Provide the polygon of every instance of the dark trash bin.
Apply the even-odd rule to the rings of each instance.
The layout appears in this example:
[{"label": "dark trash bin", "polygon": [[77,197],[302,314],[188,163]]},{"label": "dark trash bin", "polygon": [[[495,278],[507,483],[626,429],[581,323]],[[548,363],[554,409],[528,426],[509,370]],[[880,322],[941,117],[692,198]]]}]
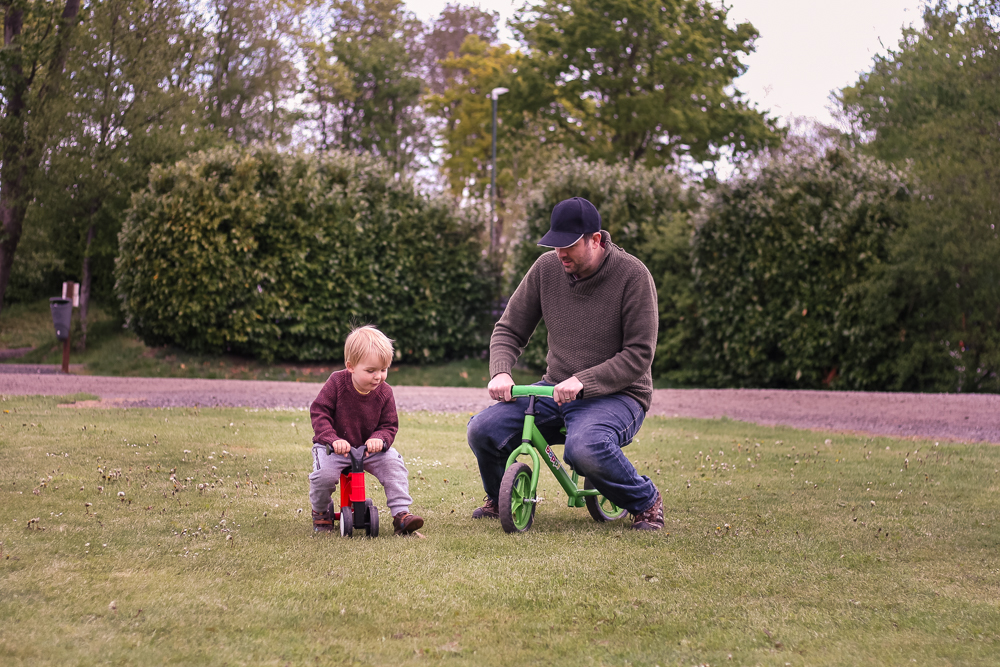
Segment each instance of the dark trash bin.
[{"label": "dark trash bin", "polygon": [[58,340],[64,341],[69,338],[72,312],[72,300],[60,297],[52,297],[50,300],[50,309]]}]

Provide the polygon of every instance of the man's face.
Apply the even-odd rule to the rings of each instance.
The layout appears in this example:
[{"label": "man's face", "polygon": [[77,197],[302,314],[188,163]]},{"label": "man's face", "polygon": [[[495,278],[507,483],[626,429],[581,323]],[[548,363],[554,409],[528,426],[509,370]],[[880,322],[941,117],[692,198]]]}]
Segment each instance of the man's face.
[{"label": "man's face", "polygon": [[566,273],[584,278],[595,272],[603,259],[603,253],[600,245],[601,233],[585,235],[571,246],[563,248],[555,248],[556,253]]}]

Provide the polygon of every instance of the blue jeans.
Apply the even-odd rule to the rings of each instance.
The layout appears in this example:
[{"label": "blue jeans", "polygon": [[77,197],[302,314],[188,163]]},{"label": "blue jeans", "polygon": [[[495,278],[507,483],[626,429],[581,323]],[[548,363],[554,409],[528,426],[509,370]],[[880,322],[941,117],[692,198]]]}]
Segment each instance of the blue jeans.
[{"label": "blue jeans", "polygon": [[[646,414],[637,401],[623,393],[594,398],[575,400],[559,407],[552,398],[537,397],[535,425],[549,444],[565,444],[564,461],[581,476],[587,478],[602,494],[616,505],[636,514],[649,509],[656,500],[658,490],[649,478],[639,474],[621,450],[638,432]],[[529,398],[523,397],[512,402],[495,404],[470,418],[467,435],[470,447],[477,459],[486,494],[496,503],[507,459],[511,452],[520,445],[525,412]],[[564,425],[567,431],[565,435],[559,432]]]}]

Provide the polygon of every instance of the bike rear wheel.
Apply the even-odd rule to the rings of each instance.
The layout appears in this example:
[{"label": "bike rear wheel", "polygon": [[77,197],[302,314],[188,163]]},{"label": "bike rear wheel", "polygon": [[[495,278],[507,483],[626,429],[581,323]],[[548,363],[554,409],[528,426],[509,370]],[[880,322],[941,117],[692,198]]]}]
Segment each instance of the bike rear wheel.
[{"label": "bike rear wheel", "polygon": [[532,523],[535,510],[535,498],[531,497],[531,468],[525,463],[515,462],[505,473],[501,483],[499,498],[499,512],[501,526],[506,533],[523,532],[529,529]]},{"label": "bike rear wheel", "polygon": [[368,537],[376,538],[379,533],[379,515],[377,507],[375,507],[373,503],[370,499],[366,500],[367,522],[366,532]]},{"label": "bike rear wheel", "polygon": [[[606,522],[618,520],[626,516],[627,510],[618,507],[608,499],[602,495],[589,495],[585,497],[585,501],[588,511],[594,520],[598,522]],[[584,489],[595,489],[589,479],[584,479]]]}]

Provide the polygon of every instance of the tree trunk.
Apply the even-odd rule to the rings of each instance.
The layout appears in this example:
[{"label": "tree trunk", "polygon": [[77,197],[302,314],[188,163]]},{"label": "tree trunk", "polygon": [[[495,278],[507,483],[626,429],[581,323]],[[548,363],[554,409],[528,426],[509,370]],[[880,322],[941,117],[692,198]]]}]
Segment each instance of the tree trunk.
[{"label": "tree trunk", "polygon": [[[6,100],[0,133],[2,152],[0,172],[0,285],[0,313],[2,313],[6,289],[9,283],[14,256],[22,233],[31,180],[38,167],[36,161],[41,147],[35,143],[45,141],[47,132],[43,130],[35,140],[25,134],[25,126],[31,119],[39,117],[47,99],[57,93],[68,49],[69,37],[80,9],[80,0],[66,0],[57,31],[56,41],[48,67],[48,73],[38,96],[38,109],[26,109],[31,81],[25,78],[21,60],[24,55],[18,39],[22,34],[24,10],[5,2],[0,7],[5,8],[4,23],[4,50],[13,56],[8,60],[11,84],[2,93]],[[33,70],[36,63],[28,70]]]},{"label": "tree trunk", "polygon": [[86,238],[86,244],[82,267],[80,288],[79,313],[81,328],[81,336],[78,345],[79,351],[85,351],[86,347],[88,314],[91,284],[92,280],[90,249],[96,234],[96,225],[92,223],[89,227]]},{"label": "tree trunk", "polygon": [[[6,107],[3,111],[7,121],[0,132],[0,141],[3,145],[0,169],[0,314],[3,309],[4,297],[10,277],[14,254],[22,233],[24,214],[23,172],[20,151],[22,144],[21,137],[12,136],[21,129],[15,123],[23,114],[26,101],[27,86],[19,59],[14,57],[10,63],[12,85],[3,92],[7,99]],[[16,51],[18,47],[12,43],[20,36],[23,26],[23,10],[7,5],[4,17],[4,50]]]},{"label": "tree trunk", "polygon": [[9,181],[6,174],[7,170],[3,169],[4,174],[0,179],[4,183],[0,193],[0,219],[2,219],[2,228],[0,244],[0,313],[2,313],[4,301],[3,297],[10,279],[14,254],[22,233],[24,214],[24,207],[17,205],[16,201],[21,198],[19,183]]}]

